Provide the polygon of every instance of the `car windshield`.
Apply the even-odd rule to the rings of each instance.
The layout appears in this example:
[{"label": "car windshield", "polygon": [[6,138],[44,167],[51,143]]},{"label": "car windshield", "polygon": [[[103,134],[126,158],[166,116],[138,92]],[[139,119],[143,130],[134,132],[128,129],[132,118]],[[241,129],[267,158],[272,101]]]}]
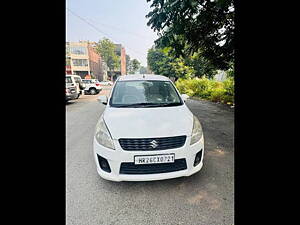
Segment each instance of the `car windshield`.
[{"label": "car windshield", "polygon": [[110,101],[110,106],[115,107],[158,107],[175,106],[182,105],[183,103],[176,90],[172,83],[169,81],[156,81],[158,80],[153,81],[147,80],[149,81],[118,81],[115,86]]},{"label": "car windshield", "polygon": [[72,83],[72,81],[71,77],[66,77],[66,83]]}]

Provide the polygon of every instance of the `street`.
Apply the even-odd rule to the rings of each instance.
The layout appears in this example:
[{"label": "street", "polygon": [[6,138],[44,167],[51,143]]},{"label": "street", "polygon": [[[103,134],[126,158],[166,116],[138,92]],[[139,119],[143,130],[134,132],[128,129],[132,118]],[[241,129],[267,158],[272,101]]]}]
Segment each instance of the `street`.
[{"label": "street", "polygon": [[105,107],[96,100],[99,95],[108,94],[111,89],[107,87],[97,95],[85,95],[66,104],[66,190],[66,220],[68,225],[126,225],[154,224],[199,225],[233,225],[234,215],[234,110],[227,106],[206,101],[187,100],[187,105],[194,114],[201,122],[203,129],[205,140],[204,165],[201,171],[191,176],[161,181],[141,182],[113,182],[104,180],[97,174],[95,162],[93,156],[93,137],[96,123]]}]

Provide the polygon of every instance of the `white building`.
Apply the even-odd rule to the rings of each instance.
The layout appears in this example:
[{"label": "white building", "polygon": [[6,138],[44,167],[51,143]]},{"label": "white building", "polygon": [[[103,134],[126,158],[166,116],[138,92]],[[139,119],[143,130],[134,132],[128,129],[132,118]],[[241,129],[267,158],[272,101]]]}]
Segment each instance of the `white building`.
[{"label": "white building", "polygon": [[213,77],[218,81],[222,81],[226,80],[227,76],[226,77],[226,72],[224,71],[219,70],[218,72],[217,70],[217,74]]}]

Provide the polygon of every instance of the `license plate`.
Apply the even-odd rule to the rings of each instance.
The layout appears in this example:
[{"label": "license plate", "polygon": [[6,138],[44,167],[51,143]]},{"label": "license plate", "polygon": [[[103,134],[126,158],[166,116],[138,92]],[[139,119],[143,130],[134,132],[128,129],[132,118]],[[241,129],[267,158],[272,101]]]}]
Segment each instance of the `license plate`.
[{"label": "license plate", "polygon": [[136,165],[141,164],[150,164],[167,163],[174,163],[175,159],[175,154],[173,153],[169,154],[167,154],[153,155],[135,156],[134,157],[134,162]]}]

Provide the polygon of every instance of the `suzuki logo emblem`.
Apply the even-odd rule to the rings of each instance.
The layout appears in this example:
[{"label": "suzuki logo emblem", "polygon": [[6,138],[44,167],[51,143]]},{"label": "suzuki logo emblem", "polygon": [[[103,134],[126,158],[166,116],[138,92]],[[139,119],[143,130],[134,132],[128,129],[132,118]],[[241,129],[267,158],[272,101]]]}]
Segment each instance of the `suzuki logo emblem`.
[{"label": "suzuki logo emblem", "polygon": [[150,144],[152,148],[156,148],[158,145],[157,141],[154,140],[150,142]]}]

